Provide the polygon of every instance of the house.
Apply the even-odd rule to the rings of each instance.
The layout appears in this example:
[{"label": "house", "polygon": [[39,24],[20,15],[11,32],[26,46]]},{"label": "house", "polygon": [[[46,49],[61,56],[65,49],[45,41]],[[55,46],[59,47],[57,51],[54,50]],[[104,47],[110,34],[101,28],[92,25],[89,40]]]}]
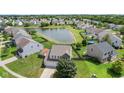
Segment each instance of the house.
[{"label": "house", "polygon": [[55,68],[57,65],[60,58],[65,58],[63,59],[71,60],[72,54],[72,49],[70,45],[53,45],[51,49],[49,51],[45,57],[44,61],[44,65],[47,67],[51,67]]},{"label": "house", "polygon": [[51,22],[53,24],[58,24],[58,19],[53,18]]},{"label": "house", "polygon": [[9,27],[7,27],[3,30],[8,34],[14,36],[19,30],[20,29],[16,28],[8,26]]},{"label": "house", "polygon": [[123,25],[110,24],[108,24],[108,26],[110,29],[117,30],[123,27]]},{"label": "house", "polygon": [[17,51],[17,55],[23,58],[24,58],[32,54],[39,52],[43,49],[43,46],[39,43],[33,40],[28,38],[23,37],[21,38],[16,41],[16,45],[18,50]]},{"label": "house", "polygon": [[122,44],[122,40],[118,37],[115,35],[109,34],[108,38],[107,42],[108,40],[108,44],[109,43],[116,48],[120,48]]},{"label": "house", "polygon": [[88,45],[87,50],[87,55],[98,59],[101,63],[103,63],[107,61],[114,61],[116,58],[116,53],[112,46],[110,45],[106,42],[100,42],[102,43]]},{"label": "house", "polygon": [[103,31],[99,33],[98,32],[97,39],[100,41],[104,41],[104,39],[107,35],[111,34],[110,31],[105,31],[107,30]]},{"label": "house", "polygon": [[31,35],[29,35],[26,31],[22,29],[18,29],[19,31],[13,35],[14,40],[15,39],[19,37],[20,36],[24,36],[30,38],[32,38]]},{"label": "house", "polygon": [[105,41],[106,41],[111,45],[116,48],[120,48],[122,44],[122,40],[118,37],[115,35],[111,33],[109,32],[111,31],[104,31],[100,32],[97,36],[97,37],[100,42]]}]

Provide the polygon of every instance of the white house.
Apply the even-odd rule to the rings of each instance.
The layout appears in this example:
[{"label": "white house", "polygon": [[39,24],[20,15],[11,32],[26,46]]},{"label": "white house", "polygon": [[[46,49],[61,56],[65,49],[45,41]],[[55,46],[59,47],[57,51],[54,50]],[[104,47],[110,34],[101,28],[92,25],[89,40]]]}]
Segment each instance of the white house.
[{"label": "white house", "polygon": [[106,39],[106,40],[108,43],[116,48],[120,48],[120,47],[122,44],[122,40],[120,38],[113,34],[109,31],[104,31],[100,32],[97,36],[97,37],[99,41],[105,41],[105,37]]},{"label": "white house", "polygon": [[108,61],[112,61],[116,59],[116,53],[112,46],[110,45],[106,42],[102,42],[98,44],[96,44],[88,45],[87,50],[87,55],[98,59],[101,63]]},{"label": "white house", "polygon": [[33,40],[28,38],[23,37],[19,39],[16,41],[17,50],[18,48],[17,54],[21,57],[23,58],[32,54],[39,52],[43,49],[43,46],[39,43]]},{"label": "white house", "polygon": [[108,38],[108,42],[113,46],[116,48],[120,48],[122,44],[122,40],[118,37],[115,35],[109,34]]}]

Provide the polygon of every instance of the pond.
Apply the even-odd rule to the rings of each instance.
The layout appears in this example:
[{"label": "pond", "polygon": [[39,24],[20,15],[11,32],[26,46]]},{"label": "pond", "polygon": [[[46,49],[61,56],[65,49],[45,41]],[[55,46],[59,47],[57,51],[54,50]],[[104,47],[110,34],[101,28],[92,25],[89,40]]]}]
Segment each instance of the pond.
[{"label": "pond", "polygon": [[52,29],[50,28],[44,28],[46,29],[38,28],[29,28],[26,30],[34,30],[39,32],[44,35],[50,39],[57,41],[61,43],[68,44],[72,44],[74,40],[73,34],[69,31],[65,29],[61,28],[55,28],[57,29],[53,28]]}]

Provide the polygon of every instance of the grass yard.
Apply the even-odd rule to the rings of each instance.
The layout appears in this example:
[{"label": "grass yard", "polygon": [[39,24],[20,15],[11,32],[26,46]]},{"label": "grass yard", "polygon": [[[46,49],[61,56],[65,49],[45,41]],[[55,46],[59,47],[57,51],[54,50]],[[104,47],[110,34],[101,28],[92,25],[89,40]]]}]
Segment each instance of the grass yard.
[{"label": "grass yard", "polygon": [[[73,48],[72,52],[73,58],[79,58],[82,57],[85,53],[86,55],[86,46],[81,45],[81,49],[79,50],[76,49],[76,45],[71,45],[73,46],[72,50]],[[79,57],[79,56],[80,56],[81,57]]]},{"label": "grass yard", "polygon": [[122,58],[124,55],[124,49],[120,49],[116,50],[117,53],[119,58]]},{"label": "grass yard", "polygon": [[10,47],[5,49],[3,48],[2,47],[1,52],[0,56],[2,60],[3,60],[13,57],[17,49],[15,48],[17,47]]},{"label": "grass yard", "polygon": [[39,35],[38,34],[34,34],[33,36],[32,34],[32,38],[36,41],[42,44],[43,44],[44,48],[51,48],[53,43],[54,42],[51,42],[43,38]]},{"label": "grass yard", "polygon": [[1,67],[0,68],[0,78],[16,78],[7,72]]},{"label": "grass yard", "polygon": [[97,74],[95,75],[99,78],[111,78],[112,77],[107,71],[108,68],[112,66],[111,65],[110,63],[106,64],[96,64],[91,61],[84,60],[86,61],[74,61],[77,67],[77,73],[76,77],[80,78],[84,77],[82,78],[86,78],[91,77],[92,74]]},{"label": "grass yard", "polygon": [[41,68],[41,66],[43,59],[37,57],[39,56],[36,54],[32,54],[34,55],[29,56],[26,58],[22,59],[18,59],[17,61],[7,64],[7,67],[16,72],[17,73],[18,73],[26,77],[32,78],[36,78],[40,77],[41,74],[43,70],[43,68]]},{"label": "grass yard", "polygon": [[80,34],[80,32],[84,31],[82,30],[74,29],[73,27],[69,26],[65,26],[66,29],[72,32],[76,40],[76,44],[78,41],[80,44],[83,39]]}]

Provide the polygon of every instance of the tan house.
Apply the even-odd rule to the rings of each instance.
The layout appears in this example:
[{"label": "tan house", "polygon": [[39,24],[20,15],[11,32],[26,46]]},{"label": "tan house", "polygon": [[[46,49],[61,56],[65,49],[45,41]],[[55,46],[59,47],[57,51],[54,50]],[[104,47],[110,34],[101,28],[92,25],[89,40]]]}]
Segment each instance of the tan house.
[{"label": "tan house", "polygon": [[110,45],[106,42],[100,42],[102,43],[96,44],[88,45],[87,50],[87,55],[98,59],[101,63],[108,61],[113,61],[116,57],[116,53],[112,46]]},{"label": "tan house", "polygon": [[60,58],[65,58],[63,59],[71,60],[72,56],[72,49],[70,45],[53,45],[51,49],[50,49],[48,53],[45,57],[44,61],[44,65],[47,67],[54,67],[54,69],[57,65]]}]

